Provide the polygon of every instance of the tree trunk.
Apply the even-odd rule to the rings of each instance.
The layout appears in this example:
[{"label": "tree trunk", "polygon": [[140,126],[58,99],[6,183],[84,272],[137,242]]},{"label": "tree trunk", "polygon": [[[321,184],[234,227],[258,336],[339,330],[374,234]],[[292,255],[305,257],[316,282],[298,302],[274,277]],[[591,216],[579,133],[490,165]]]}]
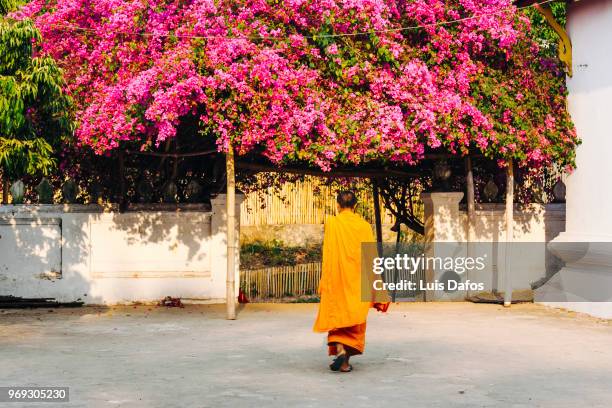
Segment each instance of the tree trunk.
[{"label": "tree trunk", "polygon": [[506,199],[505,212],[506,236],[505,270],[504,273],[504,307],[510,307],[512,299],[512,283],[510,267],[511,259],[511,253],[513,237],[514,220],[513,213],[514,189],[514,182],[513,165],[512,161],[509,161],[507,171]]},{"label": "tree trunk", "polygon": [[382,224],[381,217],[380,200],[379,187],[377,179],[373,179],[373,196],[374,204],[375,220],[376,234],[377,248],[378,256],[382,257],[383,253],[382,236]]},{"label": "tree trunk", "polygon": [[236,220],[235,213],[235,180],[234,155],[233,148],[230,143],[226,157],[227,191],[226,199],[227,225],[227,269],[226,292],[226,305],[227,319],[232,320],[236,319],[235,279],[236,240],[235,233]]},{"label": "tree trunk", "polygon": [[8,204],[9,186],[9,180],[7,176],[3,174],[2,183],[3,181],[2,196],[2,202],[3,206]]},{"label": "tree trunk", "polygon": [[[473,234],[474,230],[475,210],[475,200],[474,183],[472,163],[470,156],[466,157],[466,187],[467,215],[466,238],[466,249],[468,259],[473,256],[473,246],[471,241],[474,239]],[[466,273],[466,280],[470,279],[468,270]],[[467,296],[470,297],[470,290],[467,291]]]}]

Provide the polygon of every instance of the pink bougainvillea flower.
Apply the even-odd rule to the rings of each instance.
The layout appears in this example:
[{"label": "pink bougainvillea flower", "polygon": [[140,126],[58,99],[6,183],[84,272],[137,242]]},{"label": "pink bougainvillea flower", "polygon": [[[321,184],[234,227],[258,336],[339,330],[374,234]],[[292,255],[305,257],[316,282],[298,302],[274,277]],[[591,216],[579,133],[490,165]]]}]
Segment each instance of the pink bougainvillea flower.
[{"label": "pink bougainvillea flower", "polygon": [[145,149],[175,137],[180,124],[187,116],[198,117],[201,137],[213,139],[221,151],[232,144],[239,154],[260,153],[277,164],[298,160],[329,170],[340,164],[357,164],[375,160],[414,164],[432,149],[444,149],[459,155],[473,151],[504,162],[512,158],[522,165],[539,166],[553,163],[572,167],[577,139],[565,105],[564,77],[556,63],[540,56],[537,44],[530,36],[529,20],[507,0],[289,0],[281,2],[247,0],[32,0],[13,16],[33,19],[43,35],[41,50],[59,61],[67,80],[66,90],[75,100],[79,123],[75,134],[80,144],[102,153],[128,144]]}]

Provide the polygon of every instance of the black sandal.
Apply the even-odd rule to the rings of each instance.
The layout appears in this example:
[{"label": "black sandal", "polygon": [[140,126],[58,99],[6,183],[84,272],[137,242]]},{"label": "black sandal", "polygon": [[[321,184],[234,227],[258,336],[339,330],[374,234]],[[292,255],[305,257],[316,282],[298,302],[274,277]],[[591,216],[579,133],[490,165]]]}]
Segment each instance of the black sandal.
[{"label": "black sandal", "polygon": [[339,371],[345,373],[351,372],[353,369],[352,365],[349,364],[347,369],[345,370],[340,369]]},{"label": "black sandal", "polygon": [[345,350],[345,352],[341,354],[338,354],[331,364],[329,366],[332,371],[339,371],[341,366],[345,363],[348,358],[348,354]]}]

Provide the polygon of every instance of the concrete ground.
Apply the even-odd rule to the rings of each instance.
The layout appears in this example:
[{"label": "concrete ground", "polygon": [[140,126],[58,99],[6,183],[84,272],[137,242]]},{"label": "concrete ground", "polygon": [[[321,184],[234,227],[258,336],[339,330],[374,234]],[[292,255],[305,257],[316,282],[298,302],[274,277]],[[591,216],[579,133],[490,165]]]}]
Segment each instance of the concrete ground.
[{"label": "concrete ground", "polygon": [[[77,407],[208,407],[292,406],[307,407],[330,406],[364,407],[393,406],[430,407],[612,407],[612,323],[530,304],[505,309],[499,306],[462,303],[413,303],[393,306],[387,315],[370,313],[366,354],[353,360],[354,371],[345,375],[328,371],[323,335],[311,332],[317,304],[246,305],[235,322],[223,320],[223,306],[188,306],[183,309],[166,309],[145,306],[131,307],[19,311],[1,311],[0,316],[0,386],[14,385],[69,386],[71,402],[60,406]],[[33,404],[11,403],[4,406],[37,406]],[[46,403],[38,406],[50,407],[58,405]]]}]

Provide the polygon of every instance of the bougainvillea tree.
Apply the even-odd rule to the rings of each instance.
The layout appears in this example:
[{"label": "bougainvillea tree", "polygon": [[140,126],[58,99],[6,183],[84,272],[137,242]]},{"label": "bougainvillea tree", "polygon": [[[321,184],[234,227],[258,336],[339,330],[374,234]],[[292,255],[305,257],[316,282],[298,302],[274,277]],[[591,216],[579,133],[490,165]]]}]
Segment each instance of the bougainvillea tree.
[{"label": "bougainvillea tree", "polygon": [[565,104],[564,76],[557,62],[544,56],[531,36],[529,19],[508,0],[248,0],[34,0],[14,15],[18,18],[33,18],[42,35],[42,51],[57,60],[66,72],[66,91],[74,98],[79,117],[76,139],[101,154],[126,144],[147,150],[175,137],[185,118],[196,119],[195,129],[204,138],[215,140],[220,150],[227,149],[230,141],[239,154],[258,153],[277,164],[299,161],[328,170],[340,164],[360,164],[373,161],[415,164],[429,151],[443,150],[455,154],[480,153],[501,162],[512,158],[523,166],[537,167],[553,163],[572,168],[577,140]]}]

